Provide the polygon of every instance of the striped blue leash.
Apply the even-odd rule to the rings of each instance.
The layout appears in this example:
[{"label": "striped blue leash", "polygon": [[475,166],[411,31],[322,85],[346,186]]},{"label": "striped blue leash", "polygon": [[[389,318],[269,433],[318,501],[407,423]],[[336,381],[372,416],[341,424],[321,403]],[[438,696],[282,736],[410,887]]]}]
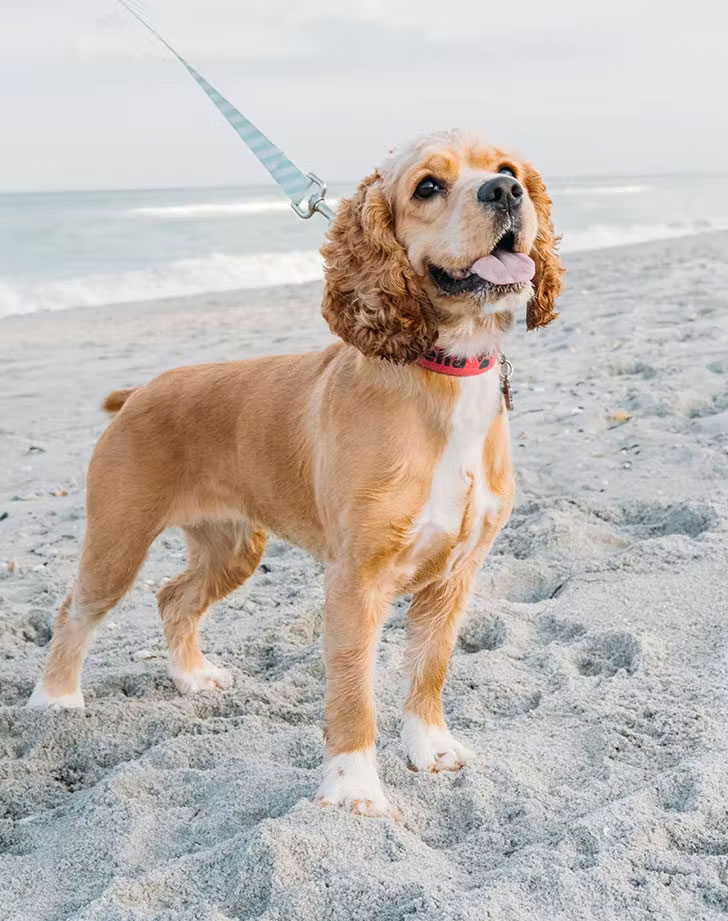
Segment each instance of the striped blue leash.
[{"label": "striped blue leash", "polygon": [[178,53],[147,20],[142,14],[135,9],[125,0],[117,0],[131,14],[177,58],[272,177],[290,199],[291,207],[300,218],[309,219],[315,212],[323,215],[330,223],[336,214],[325,200],[327,184],[312,172],[304,173],[272,142]]}]

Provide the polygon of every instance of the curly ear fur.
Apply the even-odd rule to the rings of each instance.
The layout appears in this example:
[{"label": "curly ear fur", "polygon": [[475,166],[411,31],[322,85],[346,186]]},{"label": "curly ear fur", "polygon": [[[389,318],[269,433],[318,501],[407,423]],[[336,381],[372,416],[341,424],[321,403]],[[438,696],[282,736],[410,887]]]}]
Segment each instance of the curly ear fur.
[{"label": "curly ear fur", "polygon": [[352,199],[342,201],[321,251],[325,261],[325,283],[322,312],[332,331],[367,356],[386,359],[396,363],[412,362],[432,348],[437,337],[437,320],[432,306],[417,278],[404,249],[395,238],[390,209],[375,172],[362,182]]},{"label": "curly ear fur", "polygon": [[551,200],[540,175],[532,166],[526,165],[525,183],[530,197],[535,207],[538,220],[538,233],[530,254],[537,266],[533,282],[534,294],[527,307],[527,329],[531,330],[548,324],[559,316],[554,310],[554,304],[562,289],[561,276],[565,270],[560,261],[557,250],[560,239],[555,234],[551,218]]}]

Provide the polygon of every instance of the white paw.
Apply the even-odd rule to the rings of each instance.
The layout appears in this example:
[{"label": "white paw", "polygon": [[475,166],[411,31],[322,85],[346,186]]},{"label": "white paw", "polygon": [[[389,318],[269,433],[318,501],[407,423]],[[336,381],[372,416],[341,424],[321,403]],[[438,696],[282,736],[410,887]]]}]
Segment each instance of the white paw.
[{"label": "white paw", "polygon": [[42,683],[42,678],[37,683],[31,695],[26,704],[26,707],[33,708],[56,709],[80,709],[84,708],[84,699],[80,687],[71,693],[55,696],[48,693]]},{"label": "white paw", "polygon": [[416,770],[432,772],[459,770],[474,757],[474,753],[468,748],[453,737],[447,727],[427,724],[416,715],[407,713],[403,718],[401,737],[407,754],[412,765]]},{"label": "white paw", "polygon": [[170,667],[170,674],[178,690],[184,695],[209,690],[226,689],[232,686],[233,678],[230,672],[211,663],[207,659],[203,659],[203,664],[195,670],[183,671],[179,669],[172,663]]},{"label": "white paw", "polygon": [[400,812],[390,805],[386,798],[377,773],[375,749],[371,748],[358,751],[336,755],[325,763],[323,780],[318,790],[315,801],[323,806],[342,806],[357,814],[373,817],[390,817],[396,819],[402,818]]}]

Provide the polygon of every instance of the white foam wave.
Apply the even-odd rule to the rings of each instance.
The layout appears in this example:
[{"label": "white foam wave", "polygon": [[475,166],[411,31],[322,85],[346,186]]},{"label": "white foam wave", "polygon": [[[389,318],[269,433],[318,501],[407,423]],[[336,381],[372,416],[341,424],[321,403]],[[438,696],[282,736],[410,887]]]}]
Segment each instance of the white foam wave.
[{"label": "white foam wave", "polygon": [[[322,260],[318,251],[290,251],[286,252],[242,255],[214,254],[204,257],[166,263],[155,268],[114,273],[99,273],[72,279],[37,282],[14,282],[0,279],[0,317],[41,311],[157,299],[247,288],[264,288],[287,284],[292,285],[318,280],[322,277]],[[567,230],[563,235],[562,252],[574,252],[623,246],[656,240],[664,240],[728,230],[728,217],[683,224],[595,225],[582,230]]]},{"label": "white foam wave", "polygon": [[561,196],[595,196],[630,195],[643,193],[652,189],[652,186],[645,184],[628,184],[611,186],[603,185],[566,187],[561,189],[555,189],[554,194],[556,197]]},{"label": "white foam wave", "polygon": [[[288,200],[282,198],[226,202],[203,202],[175,205],[143,206],[130,209],[123,212],[126,217],[142,217],[172,219],[179,219],[205,217],[220,217],[242,215],[259,215],[291,212]],[[624,185],[605,185],[571,186],[555,190],[555,196],[602,196],[640,194],[653,189],[649,184],[626,184]],[[326,199],[332,207],[336,207],[339,199]]]},{"label": "white foam wave", "polygon": [[717,218],[698,222],[620,225],[594,225],[581,230],[566,230],[563,234],[561,248],[562,252],[572,252],[616,247],[654,241],[688,237],[706,233],[728,230],[728,218]]},{"label": "white foam wave", "polygon": [[[220,217],[242,215],[256,215],[280,213],[290,213],[290,204],[286,199],[262,200],[256,200],[233,202],[204,202],[181,205],[159,206],[147,206],[130,209],[124,212],[125,216],[134,217],[168,218],[175,219],[206,217]],[[326,199],[334,208],[337,201],[333,199]]]},{"label": "white foam wave", "polygon": [[299,284],[319,279],[322,275],[322,260],[318,251],[291,251],[280,253],[266,253],[237,256],[218,253],[206,257],[176,261],[151,269],[89,275],[73,279],[28,283],[0,281],[0,317],[49,310],[156,299],[246,288],[262,288],[288,284]]}]

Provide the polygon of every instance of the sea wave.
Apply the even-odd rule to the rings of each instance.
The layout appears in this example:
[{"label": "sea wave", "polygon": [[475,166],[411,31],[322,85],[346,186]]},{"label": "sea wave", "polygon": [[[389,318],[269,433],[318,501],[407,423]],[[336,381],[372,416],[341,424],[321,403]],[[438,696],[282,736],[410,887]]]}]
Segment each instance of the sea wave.
[{"label": "sea wave", "polygon": [[12,282],[0,279],[0,317],[46,310],[60,310],[72,307],[101,305],[241,289],[300,284],[320,279],[322,275],[322,259],[318,251],[290,251],[278,253],[265,253],[245,255],[212,254],[206,257],[175,261],[152,268],[113,273],[102,273],[55,281],[31,282]]},{"label": "sea wave", "polygon": [[[282,199],[266,199],[232,202],[203,202],[180,205],[138,207],[126,210],[123,214],[128,217],[141,217],[181,219],[188,218],[238,216],[236,215],[260,215],[280,213],[290,213],[291,209],[290,203],[286,200]],[[335,207],[336,199],[327,199],[328,203]]]},{"label": "sea wave", "polygon": [[[185,219],[189,218],[279,214],[290,212],[290,203],[283,198],[225,202],[202,202],[174,205],[144,206],[127,209],[122,213],[127,217],[138,218]],[[650,190],[653,186],[642,184],[618,185],[569,186],[554,190],[554,197],[627,195],[641,193]],[[338,204],[338,199],[326,199],[333,208]]]},{"label": "sea wave", "polygon": [[640,194],[651,190],[653,187],[647,184],[626,184],[624,185],[601,185],[579,186],[569,186],[559,189],[558,187],[554,189],[554,196],[603,196]]},{"label": "sea wave", "polygon": [[[322,259],[318,251],[297,250],[288,252],[235,255],[220,253],[162,264],[154,268],[112,273],[101,273],[54,281],[20,282],[0,279],[0,317],[81,306],[95,306],[240,289],[292,285],[319,280],[322,276]],[[616,247],[651,241],[672,239],[728,230],[728,218],[717,218],[700,222],[626,225],[596,225],[564,232],[561,249],[566,253]]]}]

